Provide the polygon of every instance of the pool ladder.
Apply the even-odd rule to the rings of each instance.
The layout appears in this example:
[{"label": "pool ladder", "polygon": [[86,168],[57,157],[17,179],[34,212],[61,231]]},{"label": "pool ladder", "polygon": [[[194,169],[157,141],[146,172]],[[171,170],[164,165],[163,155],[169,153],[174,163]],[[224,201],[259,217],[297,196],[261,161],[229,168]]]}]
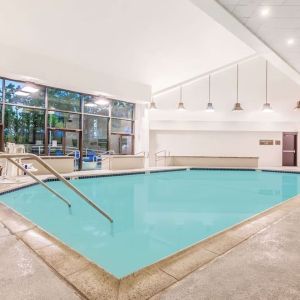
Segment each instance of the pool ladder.
[{"label": "pool ladder", "polygon": [[24,167],[23,165],[13,159],[31,158],[39,163],[58,179],[63,182],[66,186],[72,190],[91,206],[112,223],[113,223],[113,219],[104,211],[97,206],[96,204],[80,191],[53,168],[45,162],[38,156],[34,154],[30,153],[15,154],[11,154],[0,152],[0,159],[3,158],[7,159],[10,163],[14,164],[17,168],[21,169],[24,173],[28,175],[60,199],[71,208],[71,203],[67,200],[60,194],[51,188],[36,176],[29,170]]}]

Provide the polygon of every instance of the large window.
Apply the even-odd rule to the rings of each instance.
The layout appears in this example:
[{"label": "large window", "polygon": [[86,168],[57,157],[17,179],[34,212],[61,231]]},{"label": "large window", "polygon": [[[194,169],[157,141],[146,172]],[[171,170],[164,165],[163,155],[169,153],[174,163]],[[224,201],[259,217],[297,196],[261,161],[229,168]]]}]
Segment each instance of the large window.
[{"label": "large window", "polygon": [[112,109],[111,113],[112,117],[118,118],[133,119],[134,115],[134,104],[126,102],[114,100],[112,102]]},{"label": "large window", "polygon": [[53,88],[48,88],[48,108],[53,110],[54,109],[68,111],[75,112],[79,112],[81,111],[80,104],[81,98],[81,94],[64,90]]},{"label": "large window", "polygon": [[105,116],[109,116],[109,108],[110,104],[109,100],[97,97],[95,97],[88,95],[84,95],[86,96],[83,96],[84,109],[84,113],[101,115]]},{"label": "large window", "polygon": [[[85,166],[96,164],[99,168],[101,159],[95,156],[110,149],[119,154],[132,154],[134,150],[134,104],[122,101],[110,99],[104,97],[89,95],[71,91],[8,79],[0,78],[0,130],[4,130],[4,141],[0,140],[1,148],[6,141],[20,145],[24,145],[25,151],[43,155],[72,155],[75,149],[81,151],[81,158]],[[47,139],[47,145],[44,144]]]},{"label": "large window", "polygon": [[133,122],[131,121],[120,119],[114,119],[114,117],[111,121],[111,132],[114,133],[119,133],[132,134],[133,132]]},{"label": "large window", "polygon": [[88,115],[84,115],[83,124],[84,124],[83,137],[83,146],[84,150],[86,150],[107,151],[108,149],[108,118],[105,118],[96,116]]},{"label": "large window", "polygon": [[3,85],[3,81],[4,80],[0,79],[0,103],[2,103],[3,99],[3,90],[2,92]]},{"label": "large window", "polygon": [[9,142],[24,145],[27,152],[31,152],[41,154],[44,152],[44,134],[45,118],[45,114],[44,110],[35,109],[31,109],[22,107],[7,105],[5,109],[5,126],[4,132],[5,138],[5,142]]},{"label": "large window", "polygon": [[80,120],[81,116],[80,114],[76,114],[64,112],[56,111],[49,111],[48,114],[48,127],[52,128],[67,129],[80,129],[81,127]]},{"label": "large window", "polygon": [[19,105],[31,106],[38,107],[44,107],[45,105],[45,88],[41,86],[34,86],[34,92],[28,93],[26,89],[28,86],[26,83],[9,80],[5,80],[5,102],[10,104]]}]

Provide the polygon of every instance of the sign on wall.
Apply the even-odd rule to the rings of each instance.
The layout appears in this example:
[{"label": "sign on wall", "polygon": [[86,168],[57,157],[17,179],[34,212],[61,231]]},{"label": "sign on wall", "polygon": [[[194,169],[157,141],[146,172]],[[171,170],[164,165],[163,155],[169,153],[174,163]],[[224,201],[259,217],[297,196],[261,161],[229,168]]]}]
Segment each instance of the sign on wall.
[{"label": "sign on wall", "polygon": [[259,145],[274,145],[274,140],[259,140]]}]

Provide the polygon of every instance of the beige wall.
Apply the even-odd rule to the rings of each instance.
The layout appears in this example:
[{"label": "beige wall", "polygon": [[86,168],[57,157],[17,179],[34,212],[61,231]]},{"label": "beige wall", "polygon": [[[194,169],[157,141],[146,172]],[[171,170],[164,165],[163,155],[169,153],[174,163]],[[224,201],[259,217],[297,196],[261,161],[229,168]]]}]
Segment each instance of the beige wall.
[{"label": "beige wall", "polygon": [[166,149],[170,152],[172,156],[218,156],[251,157],[259,157],[259,167],[276,166],[281,166],[282,162],[282,145],[263,146],[258,144],[260,139],[267,139],[278,140],[282,143],[282,132],[257,132],[225,131],[215,131],[165,130],[150,131],[150,162],[153,167],[154,163],[154,153],[158,151]]},{"label": "beige wall", "polygon": [[103,156],[102,167],[102,169],[107,170],[116,170],[135,169],[143,169],[145,166],[145,158],[142,156],[130,156],[132,155],[121,156],[115,155],[117,156]]},{"label": "beige wall", "polygon": [[[51,158],[49,159],[41,157],[42,158],[43,158],[45,162],[55,169],[57,172],[62,173],[70,173],[74,171],[74,159],[69,157],[63,158]],[[37,162],[38,161],[27,159],[23,159],[22,162],[25,163],[32,163],[33,167],[37,169],[39,170],[35,172],[32,172],[37,175],[41,175],[50,174],[50,172]]]}]

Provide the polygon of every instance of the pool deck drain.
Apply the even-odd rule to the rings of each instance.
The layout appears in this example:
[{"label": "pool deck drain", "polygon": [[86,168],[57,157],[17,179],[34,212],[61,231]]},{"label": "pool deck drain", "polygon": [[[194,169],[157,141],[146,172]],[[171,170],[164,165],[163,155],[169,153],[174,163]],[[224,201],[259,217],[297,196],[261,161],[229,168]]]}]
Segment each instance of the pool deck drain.
[{"label": "pool deck drain", "polygon": [[[296,196],[275,206],[236,225],[171,256],[121,279],[115,277],[97,265],[90,261],[13,210],[0,202],[0,222],[11,234],[23,242],[60,276],[72,286],[83,298],[92,299],[148,299],[152,297],[159,299],[159,295],[163,295],[165,290],[171,286],[176,286],[190,274],[208,265],[245,242],[259,232],[286,218],[294,211],[300,209],[300,196]],[[18,183],[6,188],[13,189],[19,186]],[[30,181],[22,184],[30,184]]]}]

